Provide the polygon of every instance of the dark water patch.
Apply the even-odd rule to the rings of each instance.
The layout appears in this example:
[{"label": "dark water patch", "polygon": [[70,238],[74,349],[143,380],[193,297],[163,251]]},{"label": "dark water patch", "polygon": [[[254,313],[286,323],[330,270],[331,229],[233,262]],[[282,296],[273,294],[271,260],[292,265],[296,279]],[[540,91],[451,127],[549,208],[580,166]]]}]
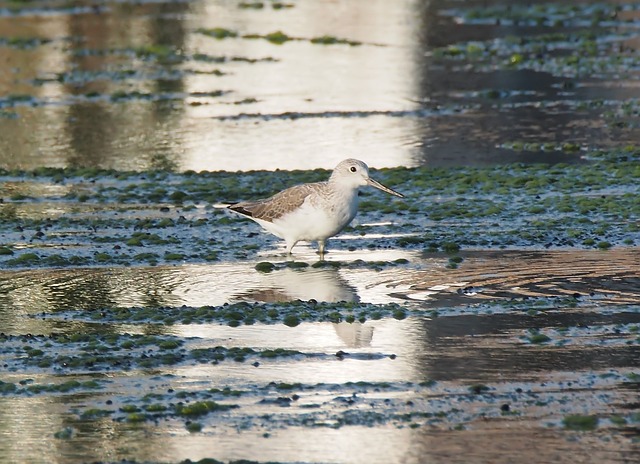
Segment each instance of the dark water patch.
[{"label": "dark water patch", "polygon": [[535,379],[542,372],[556,369],[586,371],[609,369],[632,369],[640,346],[637,330],[640,319],[637,311],[626,312],[623,308],[612,314],[602,314],[580,310],[557,309],[549,312],[538,312],[531,315],[519,313],[467,314],[454,317],[438,317],[422,323],[425,329],[424,336],[429,349],[417,355],[420,361],[430,366],[430,378],[437,381],[463,379],[468,382],[479,382],[492,381],[503,376],[509,378]]},{"label": "dark water patch", "polygon": [[633,49],[625,46],[625,42],[632,36],[632,32],[613,32],[609,29],[576,31],[559,29],[545,34],[518,36],[511,36],[484,41],[472,41],[435,49],[433,53],[433,58],[459,61],[472,66],[475,71],[494,71],[500,69],[526,69],[538,72],[546,72],[558,77],[582,78],[587,75],[589,80],[606,76],[621,76],[630,77],[637,73],[638,65]]}]

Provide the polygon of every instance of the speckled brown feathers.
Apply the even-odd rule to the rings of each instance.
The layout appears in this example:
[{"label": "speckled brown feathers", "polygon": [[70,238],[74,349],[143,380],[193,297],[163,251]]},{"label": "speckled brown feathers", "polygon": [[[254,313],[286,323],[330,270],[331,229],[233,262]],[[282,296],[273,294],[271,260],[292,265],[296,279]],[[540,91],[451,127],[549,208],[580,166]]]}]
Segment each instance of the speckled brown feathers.
[{"label": "speckled brown feathers", "polygon": [[249,201],[237,203],[229,206],[229,209],[250,217],[270,222],[281,217],[287,213],[295,210],[302,205],[307,197],[312,193],[318,194],[322,192],[326,187],[327,182],[318,182],[316,183],[297,185],[280,192],[268,198],[254,201]]}]

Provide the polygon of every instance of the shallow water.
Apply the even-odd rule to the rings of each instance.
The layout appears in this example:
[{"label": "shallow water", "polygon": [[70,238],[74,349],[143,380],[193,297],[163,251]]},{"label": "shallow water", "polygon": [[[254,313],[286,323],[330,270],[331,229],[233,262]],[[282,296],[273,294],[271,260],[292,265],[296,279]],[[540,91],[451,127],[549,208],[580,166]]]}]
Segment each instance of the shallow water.
[{"label": "shallow water", "polygon": [[[301,463],[544,462],[636,462],[639,441],[640,277],[638,186],[638,7],[632,3],[580,4],[565,2],[504,8],[492,2],[359,1],[264,3],[259,7],[221,0],[100,2],[0,2],[0,58],[7,69],[0,81],[0,462],[177,462],[207,458]],[[320,261],[314,244],[298,244],[292,257],[283,256],[283,244],[251,222],[226,213],[225,202],[263,196],[295,183],[324,179],[326,172],[288,170],[330,168],[346,156],[359,157],[378,169],[376,177],[407,195],[402,201],[364,190],[358,220],[330,243],[326,260]],[[278,31],[292,39],[279,44],[262,36]],[[193,174],[185,171],[244,171]]]},{"label": "shallow water", "polygon": [[[0,166],[28,169],[40,166],[97,166],[120,169],[176,168],[180,170],[226,170],[331,168],[346,156],[362,158],[375,167],[481,165],[509,162],[576,162],[581,151],[552,148],[512,152],[502,146],[514,141],[561,147],[566,141],[579,148],[637,141],[637,125],[625,115],[625,105],[637,103],[637,41],[627,38],[638,29],[638,11],[632,7],[591,28],[596,12],[585,9],[582,16],[566,9],[529,15],[533,18],[552,18],[539,27],[502,25],[500,9],[483,20],[472,19],[477,3],[398,1],[363,2],[343,0],[326,5],[301,3],[289,8],[239,8],[236,2],[205,0],[190,2],[95,2],[95,10],[53,2],[33,2],[21,7],[6,3],[0,13],[0,52],[10,71],[0,82]],[[580,63],[561,64],[537,62],[512,37],[579,33],[585,30],[595,33],[596,58],[603,60],[614,52],[625,56],[608,71],[583,69]],[[570,35],[566,41],[544,40],[534,51],[562,57],[574,53],[568,44],[577,39]],[[248,34],[265,35],[280,30],[292,39],[281,44],[243,37]],[[464,50],[478,50],[497,47],[498,63],[476,53],[467,62]],[[360,44],[314,45],[312,39],[327,36]],[[198,31],[220,28],[239,35],[219,40]],[[464,52],[447,60],[447,47],[458,47]]]},{"label": "shallow water", "polygon": [[[500,449],[500,463],[515,458],[515,443],[536,443],[532,451],[549,459],[585,456],[585,445],[594,452],[629,459],[634,452],[633,441],[619,434],[634,424],[638,360],[637,327],[640,326],[636,250],[617,250],[608,255],[619,264],[609,267],[599,264],[598,252],[469,252],[459,268],[446,270],[444,257],[424,259],[415,253],[400,254],[411,259],[411,270],[281,269],[265,274],[247,270],[251,263],[183,266],[4,271],[1,286],[6,306],[15,309],[0,320],[3,336],[4,381],[27,387],[59,383],[73,379],[106,382],[99,390],[78,388],[78,392],[2,396],[4,422],[2,453],[12,459],[36,459],[37,456],[60,456],[60,462],[84,462],[87,457],[107,461],[124,457],[170,463],[213,456],[225,460],[248,458],[297,462],[423,462],[424,455],[453,458],[463,446],[480,460],[492,459]],[[82,318],[106,307],[169,306],[217,304],[224,300],[286,301],[313,298],[383,304],[392,301],[408,302],[414,312],[405,320],[386,318],[358,323],[305,322],[294,327],[258,324],[232,327],[209,322],[163,325],[147,320],[102,321]],[[184,340],[186,350],[220,347],[295,351],[301,354],[271,360],[250,355],[243,361],[195,362],[192,359],[153,368],[119,367],[118,364],[39,367],[11,354],[11,346],[57,351],[68,347],[47,348],[47,339],[26,334],[147,334]],[[150,403],[142,397],[152,393],[153,403],[169,407],[179,401],[196,401],[212,388],[243,391],[241,397],[212,395],[219,404],[236,404],[240,408],[196,418],[203,428],[198,434],[186,432],[184,418],[169,416],[137,423],[123,410],[129,405],[139,409]],[[596,414],[601,418],[594,444],[583,442],[594,439],[562,429],[561,422],[567,414]],[[211,288],[223,273],[233,286]],[[96,420],[82,415],[99,408],[106,416]],[[99,355],[88,347],[75,351],[77,357]],[[68,439],[52,438],[51,431],[71,431]],[[479,437],[492,437],[493,445],[488,451]],[[548,342],[531,342],[536,333],[548,336]],[[604,286],[600,279],[614,279],[619,286]],[[620,428],[619,421],[608,425],[608,416],[629,425]],[[185,399],[174,398],[179,392],[191,392]],[[124,352],[121,366],[129,364],[129,355]],[[472,393],[473,384],[489,390]],[[535,266],[545,266],[544,280]],[[142,353],[163,352],[154,347]]]}]

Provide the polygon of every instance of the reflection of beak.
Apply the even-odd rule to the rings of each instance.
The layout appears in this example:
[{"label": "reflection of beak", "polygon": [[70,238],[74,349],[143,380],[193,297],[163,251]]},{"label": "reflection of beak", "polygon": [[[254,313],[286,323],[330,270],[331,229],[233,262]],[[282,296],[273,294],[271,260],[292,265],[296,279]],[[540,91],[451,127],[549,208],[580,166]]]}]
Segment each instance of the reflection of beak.
[{"label": "reflection of beak", "polygon": [[397,196],[404,199],[404,195],[389,188],[371,178],[367,178],[366,180],[367,184],[378,189],[390,194],[393,195]]}]

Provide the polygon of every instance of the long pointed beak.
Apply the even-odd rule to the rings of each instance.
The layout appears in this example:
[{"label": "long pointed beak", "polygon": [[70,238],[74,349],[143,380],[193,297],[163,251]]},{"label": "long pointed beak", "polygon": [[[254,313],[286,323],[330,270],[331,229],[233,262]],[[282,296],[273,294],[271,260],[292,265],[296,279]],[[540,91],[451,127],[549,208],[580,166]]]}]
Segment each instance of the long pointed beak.
[{"label": "long pointed beak", "polygon": [[371,178],[367,178],[367,184],[380,190],[392,195],[402,198],[404,198],[404,195],[389,188]]}]

